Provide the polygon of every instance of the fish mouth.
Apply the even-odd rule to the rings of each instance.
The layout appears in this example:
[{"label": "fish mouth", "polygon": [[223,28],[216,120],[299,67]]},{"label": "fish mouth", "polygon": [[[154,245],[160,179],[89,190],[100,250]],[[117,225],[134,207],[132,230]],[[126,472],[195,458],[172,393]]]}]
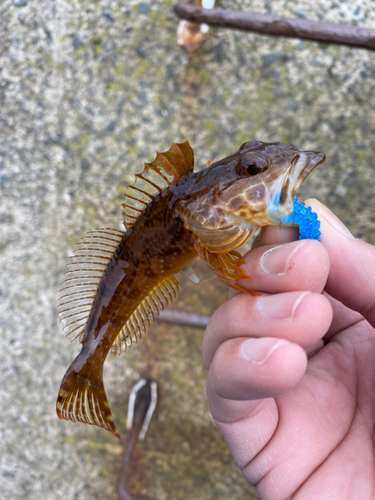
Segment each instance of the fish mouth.
[{"label": "fish mouth", "polygon": [[325,154],[320,152],[304,151],[299,150],[300,154],[293,160],[283,180],[283,183],[279,192],[279,200],[276,199],[277,195],[273,197],[274,205],[278,205],[278,212],[282,214],[288,214],[292,213],[295,194],[303,182],[315,167],[323,163],[326,158]]},{"label": "fish mouth", "polygon": [[302,152],[301,157],[306,163],[301,167],[299,174],[297,171],[298,177],[298,181],[297,179],[295,190],[297,190],[306,178],[315,167],[325,162],[326,158],[325,154],[321,152]]}]

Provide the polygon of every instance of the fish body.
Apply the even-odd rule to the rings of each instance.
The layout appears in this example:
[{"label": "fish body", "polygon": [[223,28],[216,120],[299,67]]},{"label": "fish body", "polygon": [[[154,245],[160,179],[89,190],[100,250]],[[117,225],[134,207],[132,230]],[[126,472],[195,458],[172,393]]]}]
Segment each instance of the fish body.
[{"label": "fish body", "polygon": [[260,225],[294,225],[292,210],[294,193],[311,170],[325,159],[322,153],[304,152],[291,145],[253,141],[247,142],[233,155],[213,163],[204,170],[193,173],[194,156],[187,141],[157,155],[156,161],[145,165],[145,169],[126,193],[125,214],[126,232],[106,229],[98,230],[86,236],[68,265],[69,269],[59,302],[60,316],[67,334],[75,334],[82,342],[82,349],[64,376],[57,400],[57,413],[60,418],[91,424],[104,428],[119,437],[108,404],[103,383],[103,364],[110,350],[119,353],[139,340],[150,324],[164,307],[172,302],[178,290],[177,273],[188,267],[197,256],[202,257],[224,282],[237,289],[245,290],[236,280],[246,277],[240,266],[242,258],[235,250],[251,237]]},{"label": "fish body", "polygon": [[[62,383],[57,404],[59,416],[80,421],[87,417],[86,423],[100,424],[118,436],[111,417],[103,383],[103,365],[107,356],[117,339],[118,352],[129,342],[136,342],[163,306],[172,302],[177,292],[177,281],[174,276],[190,264],[197,256],[191,232],[185,229],[181,217],[176,216],[165,217],[173,193],[166,191],[148,205],[145,212],[123,236],[109,263],[99,286],[82,340],[82,350],[67,372]],[[84,407],[79,402],[74,409],[74,400],[67,404],[67,395],[73,392],[78,385],[87,400]],[[133,314],[143,302],[143,309],[134,317],[119,339],[119,334]]]}]

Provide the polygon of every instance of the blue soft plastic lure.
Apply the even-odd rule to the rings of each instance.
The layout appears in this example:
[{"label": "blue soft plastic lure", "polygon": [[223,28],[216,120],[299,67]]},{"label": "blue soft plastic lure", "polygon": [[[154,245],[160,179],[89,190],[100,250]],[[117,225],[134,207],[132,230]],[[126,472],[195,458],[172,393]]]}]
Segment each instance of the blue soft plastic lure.
[{"label": "blue soft plastic lure", "polygon": [[305,207],[305,202],[299,203],[297,198],[295,197],[293,207],[294,221],[299,227],[299,239],[314,239],[320,241],[320,222],[318,219],[317,214],[312,211],[310,207]]}]

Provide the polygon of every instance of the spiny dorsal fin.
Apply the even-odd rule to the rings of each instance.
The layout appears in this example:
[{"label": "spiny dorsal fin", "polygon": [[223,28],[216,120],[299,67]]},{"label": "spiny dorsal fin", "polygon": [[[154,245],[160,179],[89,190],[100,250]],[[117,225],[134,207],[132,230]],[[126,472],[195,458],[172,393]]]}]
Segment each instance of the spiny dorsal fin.
[{"label": "spiny dorsal fin", "polygon": [[58,307],[60,320],[63,326],[63,330],[67,336],[73,333],[74,335],[73,341],[78,338],[81,340],[96,296],[97,291],[107,267],[124,235],[122,231],[106,228],[98,228],[93,231],[86,234],[74,252],[73,256],[69,258],[68,271],[65,275],[65,279],[60,290],[60,296],[58,300]]},{"label": "spiny dorsal fin", "polygon": [[159,316],[160,311],[172,303],[176,296],[178,291],[178,280],[173,276],[167,278],[157,285],[140,304],[127,321],[115,340],[112,347],[112,351],[115,355],[119,355],[134,343],[138,342],[146,332],[147,328],[154,322],[155,318]]},{"label": "spiny dorsal fin", "polygon": [[127,187],[125,194],[124,213],[124,223],[127,228],[131,227],[139,216],[154,197],[169,185],[192,172],[194,167],[194,155],[188,141],[179,144],[173,143],[170,149],[162,154],[158,152],[155,160],[151,163],[145,163],[145,168],[141,174],[136,174],[136,179],[133,185]]}]

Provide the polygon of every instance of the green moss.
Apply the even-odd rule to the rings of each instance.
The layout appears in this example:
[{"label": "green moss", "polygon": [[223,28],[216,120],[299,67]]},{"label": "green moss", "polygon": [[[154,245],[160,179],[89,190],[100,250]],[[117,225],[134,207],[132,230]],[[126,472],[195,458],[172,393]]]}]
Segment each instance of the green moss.
[{"label": "green moss", "polygon": [[72,446],[76,445],[77,441],[77,437],[73,435],[69,435],[65,436],[65,442]]},{"label": "green moss", "polygon": [[91,224],[94,224],[97,218],[97,212],[95,207],[93,206],[89,206],[87,209],[87,213],[89,220]]}]

